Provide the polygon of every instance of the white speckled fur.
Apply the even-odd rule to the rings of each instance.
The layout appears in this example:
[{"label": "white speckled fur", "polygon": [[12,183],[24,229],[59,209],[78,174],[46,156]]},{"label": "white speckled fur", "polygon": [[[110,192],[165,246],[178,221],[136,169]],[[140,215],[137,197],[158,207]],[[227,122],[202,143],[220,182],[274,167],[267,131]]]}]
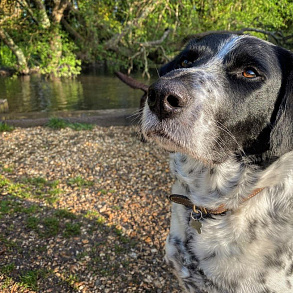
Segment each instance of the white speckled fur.
[{"label": "white speckled fur", "polygon": [[[287,272],[292,270],[292,259],[293,247],[292,236],[293,231],[292,208],[292,192],[293,152],[290,152],[273,164],[266,171],[253,172],[249,170],[243,169],[234,162],[226,163],[215,168],[214,175],[210,176],[209,171],[206,167],[189,157],[185,164],[180,163],[181,153],[171,154],[171,170],[176,172],[177,180],[172,189],[172,193],[183,194],[191,198],[194,204],[214,208],[223,203],[234,211],[222,216],[217,216],[213,219],[207,219],[203,221],[202,234],[198,234],[188,223],[188,212],[182,205],[172,204],[172,217],[169,237],[178,238],[184,244],[189,236],[193,238],[187,246],[184,253],[180,253],[185,262],[181,261],[176,246],[168,238],[166,245],[166,260],[175,266],[177,274],[184,284],[185,279],[197,285],[197,291],[191,286],[189,292],[235,292],[239,293],[278,292],[292,292],[293,276],[286,276]],[[214,282],[209,288],[205,279],[199,280],[197,270],[189,270],[187,266],[192,265],[191,254],[195,256],[206,276]],[[277,266],[268,267],[267,260],[268,256],[273,255],[284,245],[287,252],[280,253],[280,263],[282,270]],[[258,195],[243,204],[241,199],[248,196],[252,190],[261,186],[268,186]],[[222,289],[231,283],[237,283],[236,291]],[[253,233],[249,225],[259,220],[259,227],[254,227]],[[266,275],[267,282],[262,285],[259,280]],[[187,174],[191,167],[194,171],[194,178]],[[275,214],[275,219],[267,220],[270,213]],[[233,184],[234,188],[229,187],[231,181]],[[186,192],[186,183],[190,192]],[[178,162],[174,168],[174,160]],[[213,288],[216,283],[219,288]],[[219,190],[222,195],[214,191]],[[253,180],[255,175],[258,180]],[[284,217],[284,221],[278,222]],[[241,282],[237,282],[241,277]],[[206,256],[212,256],[210,259]]]}]

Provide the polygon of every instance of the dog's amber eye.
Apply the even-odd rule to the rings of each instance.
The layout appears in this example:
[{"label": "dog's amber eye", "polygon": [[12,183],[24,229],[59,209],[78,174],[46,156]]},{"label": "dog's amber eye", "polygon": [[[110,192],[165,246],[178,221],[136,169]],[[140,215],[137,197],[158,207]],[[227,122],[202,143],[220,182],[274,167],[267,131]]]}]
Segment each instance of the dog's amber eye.
[{"label": "dog's amber eye", "polygon": [[184,59],[181,63],[181,67],[186,68],[188,67],[193,63],[189,61],[185,59],[185,61]]},{"label": "dog's amber eye", "polygon": [[245,69],[242,73],[242,75],[246,78],[253,78],[257,77],[257,75],[256,71],[252,70],[254,69],[249,68],[247,69]]}]

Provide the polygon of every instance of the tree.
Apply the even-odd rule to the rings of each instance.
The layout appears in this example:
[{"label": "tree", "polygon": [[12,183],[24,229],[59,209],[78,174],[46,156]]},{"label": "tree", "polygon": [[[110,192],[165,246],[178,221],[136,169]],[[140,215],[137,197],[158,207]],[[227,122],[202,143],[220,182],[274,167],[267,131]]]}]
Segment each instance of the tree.
[{"label": "tree", "polygon": [[[28,64],[33,68],[38,67],[42,73],[53,76],[69,76],[80,72],[79,63],[72,51],[72,48],[75,48],[74,43],[68,39],[66,34],[61,28],[60,24],[65,11],[72,2],[69,0],[48,0],[44,1],[40,0],[18,0],[14,1],[4,0],[7,2],[1,2],[2,13],[6,16],[1,19],[3,27],[0,31],[0,37],[4,43],[11,49],[17,58],[19,66],[16,70],[20,73],[28,73]],[[14,17],[8,17],[7,10],[11,16],[12,9]],[[11,35],[6,31],[10,31],[14,38],[10,36]],[[18,41],[19,45],[17,45],[14,39]],[[26,47],[25,52],[21,47]]]},{"label": "tree", "polygon": [[0,9],[0,13],[1,17],[0,22],[0,38],[5,43],[3,44],[7,45],[16,57],[18,66],[18,71],[22,74],[28,74],[29,72],[28,66],[23,52],[21,48],[17,46],[11,36],[6,32],[4,28],[2,28],[4,23],[9,21],[15,18],[18,18],[19,12],[19,6],[15,3],[13,4],[7,1],[3,0],[3,2],[1,2]]},{"label": "tree", "polygon": [[[5,65],[17,64],[16,69],[21,73],[25,73],[30,69],[36,68],[43,74],[57,76],[71,76],[80,72],[80,59],[85,63],[91,63],[99,61],[106,61],[117,69],[121,66],[129,71],[141,68],[146,75],[149,68],[165,62],[180,50],[183,44],[182,40],[186,40],[194,34],[201,34],[206,31],[231,30],[240,33],[250,33],[288,48],[293,48],[292,37],[293,4],[291,0],[256,0],[252,2],[248,0],[204,0],[156,0],[98,0],[1,0],[0,7],[0,38],[5,46],[0,46],[0,64]],[[12,58],[8,53],[8,49],[14,54]]]}]

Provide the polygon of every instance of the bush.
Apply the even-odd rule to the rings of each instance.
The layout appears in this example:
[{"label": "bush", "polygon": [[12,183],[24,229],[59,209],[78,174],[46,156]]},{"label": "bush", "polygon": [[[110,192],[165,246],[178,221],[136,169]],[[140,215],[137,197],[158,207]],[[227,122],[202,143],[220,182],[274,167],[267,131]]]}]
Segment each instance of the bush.
[{"label": "bush", "polygon": [[8,124],[4,122],[0,122],[0,132],[10,132],[14,130],[14,127],[9,125]]}]

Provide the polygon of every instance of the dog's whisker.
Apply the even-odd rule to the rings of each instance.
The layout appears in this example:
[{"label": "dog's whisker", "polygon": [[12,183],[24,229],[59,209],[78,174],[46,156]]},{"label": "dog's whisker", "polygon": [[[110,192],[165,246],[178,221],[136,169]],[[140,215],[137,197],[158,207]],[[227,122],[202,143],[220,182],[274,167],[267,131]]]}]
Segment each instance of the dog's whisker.
[{"label": "dog's whisker", "polygon": [[236,144],[243,155],[246,156],[246,155],[241,145],[240,145],[235,137],[227,127],[226,127],[219,121],[215,121],[216,123],[216,127],[217,127],[223,131],[231,137],[232,139]]}]

